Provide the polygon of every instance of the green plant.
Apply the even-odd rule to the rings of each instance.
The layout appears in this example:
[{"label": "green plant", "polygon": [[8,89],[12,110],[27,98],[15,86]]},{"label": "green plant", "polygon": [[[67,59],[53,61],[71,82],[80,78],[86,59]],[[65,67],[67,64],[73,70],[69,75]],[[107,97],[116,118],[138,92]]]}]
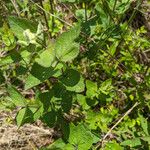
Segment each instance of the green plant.
[{"label": "green plant", "polygon": [[[22,1],[20,0],[12,1],[3,2],[1,8],[2,12],[6,9],[6,14],[0,14],[0,18],[3,18],[0,30],[0,44],[1,48],[0,53],[0,95],[1,99],[0,104],[0,109],[13,109],[17,107],[19,110],[16,116],[16,122],[18,127],[22,126],[26,123],[33,123],[40,120],[49,127],[52,127],[61,131],[62,136],[49,146],[43,149],[87,150],[90,149],[103,149],[107,150],[112,149],[116,150],[129,149],[150,149],[149,117],[150,105],[150,93],[149,89],[150,85],[149,54],[150,43],[146,34],[147,31],[144,25],[135,30],[130,27],[136,15],[137,11],[140,11],[141,0],[134,2],[127,0],[116,1],[118,0],[99,1],[93,0],[89,1],[81,0],[58,0],[60,1],[50,0],[38,1],[30,0]],[[133,10],[129,17],[125,15],[131,8]]]}]

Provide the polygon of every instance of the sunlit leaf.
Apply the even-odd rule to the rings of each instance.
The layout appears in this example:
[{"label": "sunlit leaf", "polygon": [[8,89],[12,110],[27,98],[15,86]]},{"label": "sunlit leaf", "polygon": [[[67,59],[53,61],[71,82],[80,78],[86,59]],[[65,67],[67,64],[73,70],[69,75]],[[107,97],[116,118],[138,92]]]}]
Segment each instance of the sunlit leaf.
[{"label": "sunlit leaf", "polygon": [[14,87],[9,85],[7,89],[8,93],[9,93],[10,97],[11,98],[13,103],[17,106],[25,106],[26,104],[26,100],[22,94],[15,88]]}]

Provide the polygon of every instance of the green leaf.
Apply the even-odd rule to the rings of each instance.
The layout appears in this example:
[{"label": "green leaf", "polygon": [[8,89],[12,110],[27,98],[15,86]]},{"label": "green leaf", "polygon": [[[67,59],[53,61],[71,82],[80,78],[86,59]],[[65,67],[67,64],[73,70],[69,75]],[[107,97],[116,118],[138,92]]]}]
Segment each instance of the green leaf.
[{"label": "green leaf", "polygon": [[57,140],[46,148],[50,149],[48,150],[64,150],[65,145],[66,145],[62,139],[59,139]]},{"label": "green leaf", "polygon": [[56,57],[61,61],[65,62],[70,61],[75,58],[76,58],[79,53],[79,44],[75,42],[75,39],[79,36],[80,30],[80,26],[77,26],[73,28],[69,31],[64,33],[57,39],[55,47],[56,53]]},{"label": "green leaf", "polygon": [[16,117],[16,120],[18,127],[22,126],[24,124],[26,115],[27,113],[27,108],[24,108],[20,110],[19,111]]},{"label": "green leaf", "polygon": [[85,9],[79,9],[77,10],[76,11],[76,15],[78,19],[83,20],[85,19]]},{"label": "green leaf", "polygon": [[122,147],[117,143],[114,141],[110,141],[112,142],[108,142],[105,147],[104,150],[123,150],[123,147]]},{"label": "green leaf", "polygon": [[[98,3],[97,4],[95,8],[99,13],[100,15],[99,16],[101,20],[102,24],[105,28],[109,27],[109,18],[108,11],[106,12],[103,8],[103,4],[100,3],[102,2]],[[105,3],[107,3],[106,1]]]},{"label": "green leaf", "polygon": [[112,80],[110,79],[108,79],[102,83],[99,89],[101,91],[99,92],[103,92],[101,93],[108,95],[106,94],[110,94],[110,93],[113,88],[112,84]]},{"label": "green leaf", "polygon": [[69,87],[66,87],[67,90],[72,91],[79,93],[84,91],[85,87],[84,80],[82,76],[80,76],[80,80],[79,81],[75,86],[71,87],[67,86]]},{"label": "green leaf", "polygon": [[26,90],[31,88],[41,83],[52,76],[58,71],[56,70],[55,70],[51,67],[43,67],[40,65],[36,63],[35,63],[32,68],[31,72],[27,78],[25,84],[25,88]]},{"label": "green leaf", "polygon": [[134,147],[142,145],[141,140],[140,138],[133,138],[135,139],[127,140],[124,141],[120,144],[123,146],[127,146]]},{"label": "green leaf", "polygon": [[141,124],[141,128],[142,127],[144,132],[145,132],[146,135],[149,135],[148,128],[148,123],[146,119],[141,115],[139,115],[140,120]]},{"label": "green leaf", "polygon": [[77,102],[81,105],[84,110],[88,110],[90,107],[87,103],[86,98],[87,97],[81,94],[77,94]]},{"label": "green leaf", "polygon": [[[19,127],[26,123],[32,123],[37,120],[40,116],[38,115],[40,115],[38,111],[39,109],[38,108],[30,107],[24,107],[26,108],[22,108],[21,111],[20,109],[16,117],[17,124]],[[38,114],[35,113],[38,112]]]},{"label": "green leaf", "polygon": [[49,47],[40,54],[39,53],[39,58],[36,58],[35,61],[40,65],[44,67],[48,67],[52,66],[52,65],[55,60],[56,55],[55,57],[55,51],[53,47],[55,47],[53,45],[49,43]]},{"label": "green leaf", "polygon": [[87,90],[86,93],[87,97],[91,98],[95,98],[93,97],[97,96],[97,89],[98,91],[97,83],[95,83],[89,80],[86,81],[86,86]]},{"label": "green leaf", "polygon": [[142,140],[148,142],[149,145],[150,143],[150,136],[144,136],[146,137],[141,137]]},{"label": "green leaf", "polygon": [[42,107],[44,112],[46,113],[50,108],[51,104],[51,100],[54,95],[54,91],[52,90],[50,90],[39,94],[37,100],[39,104],[38,105]]},{"label": "green leaf", "polygon": [[56,113],[53,109],[52,111],[49,112],[44,114],[41,118],[42,122],[46,123],[46,125],[48,125],[50,127],[54,127],[54,126],[56,122],[56,116],[57,118]]},{"label": "green leaf", "polygon": [[52,63],[53,62],[55,57],[50,51],[46,50],[44,52],[40,54],[39,58],[38,58],[34,60],[40,65],[44,67],[50,67]]},{"label": "green leaf", "polygon": [[62,110],[67,113],[69,112],[72,106],[72,93],[68,91],[64,93],[63,92],[61,103]]},{"label": "green leaf", "polygon": [[15,48],[15,39],[13,33],[8,26],[6,22],[5,23],[4,21],[3,26],[4,27],[0,28],[0,36],[3,42],[3,43],[5,46],[4,50],[13,50],[11,49]]},{"label": "green leaf", "polygon": [[64,149],[67,150],[75,150],[77,147],[74,146],[68,143],[68,144],[65,145]]},{"label": "green leaf", "polygon": [[69,69],[65,71],[64,74],[60,79],[60,80],[64,85],[72,87],[74,86],[79,82],[80,78],[80,73],[78,71],[71,69]]},{"label": "green leaf", "polygon": [[117,14],[121,14],[125,13],[126,10],[129,9],[131,2],[130,0],[125,0],[118,2],[118,5],[116,6],[116,10]]},{"label": "green leaf", "polygon": [[86,150],[90,149],[90,148],[92,145],[93,141],[93,137],[91,132],[86,128],[85,127],[83,124],[79,124],[78,126],[74,126],[72,123],[70,126],[70,130],[69,143],[73,145],[79,149],[77,150]]},{"label": "green leaf", "polygon": [[33,107],[29,107],[30,113],[27,113],[31,115],[28,117],[28,119],[29,122],[34,122],[38,120],[42,115],[43,111],[42,113],[41,107],[37,108]]},{"label": "green leaf", "polygon": [[58,98],[62,98],[63,94],[66,93],[66,89],[64,85],[63,84],[58,82],[58,83],[55,84],[52,89],[53,89],[55,97]]},{"label": "green leaf", "polygon": [[64,74],[60,79],[60,80],[65,86],[67,90],[77,92],[83,92],[85,87],[84,83],[84,79],[83,78],[78,71],[71,69],[69,69],[65,71]]},{"label": "green leaf", "polygon": [[36,33],[37,27],[37,25],[29,20],[25,19],[12,16],[8,17],[9,24],[11,29],[18,39],[22,41],[26,41],[26,39],[24,35],[23,36],[23,32],[27,29],[30,29],[30,31]]},{"label": "green leaf", "polygon": [[17,106],[26,106],[26,100],[20,92],[14,87],[9,85],[7,89],[8,93],[9,93],[10,97],[11,98],[13,103]]},{"label": "green leaf", "polygon": [[0,66],[7,65],[12,63],[21,61],[21,57],[19,53],[18,52],[14,52],[14,50],[12,53],[12,51],[9,53],[10,54],[5,57],[0,58]]}]

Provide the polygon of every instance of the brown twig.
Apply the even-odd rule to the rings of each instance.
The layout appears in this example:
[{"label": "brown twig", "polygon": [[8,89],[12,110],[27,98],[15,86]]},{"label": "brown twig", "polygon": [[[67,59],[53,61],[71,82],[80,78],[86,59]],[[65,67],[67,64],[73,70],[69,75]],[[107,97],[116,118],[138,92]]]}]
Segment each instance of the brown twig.
[{"label": "brown twig", "polygon": [[11,2],[13,5],[18,16],[20,17],[20,14],[18,6],[15,0],[11,0]]}]

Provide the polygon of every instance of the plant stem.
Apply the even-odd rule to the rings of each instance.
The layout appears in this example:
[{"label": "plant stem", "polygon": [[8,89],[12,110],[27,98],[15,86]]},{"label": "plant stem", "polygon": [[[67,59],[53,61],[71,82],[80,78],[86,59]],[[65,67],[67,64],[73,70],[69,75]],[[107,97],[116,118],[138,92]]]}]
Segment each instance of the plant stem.
[{"label": "plant stem", "polygon": [[113,8],[113,15],[115,12],[117,2],[117,0],[115,0]]},{"label": "plant stem", "polygon": [[36,3],[32,0],[29,0],[33,3],[39,8],[46,13],[49,14],[55,18],[56,18],[60,21],[66,24],[71,27],[73,26],[64,20],[53,14],[49,12],[44,9],[42,8],[44,7],[42,7]]},{"label": "plant stem", "polygon": [[48,22],[45,11],[43,10],[44,9],[42,1],[43,0],[40,0],[40,4],[41,6],[43,9],[42,9],[44,18],[48,32],[48,36],[50,40],[51,38],[51,33],[49,31],[49,27]]},{"label": "plant stem", "polygon": [[[54,1],[53,0],[49,0],[50,5],[51,9],[51,14],[55,15],[54,14],[54,10],[53,5]],[[52,29],[52,33],[54,29],[54,16],[52,16],[52,23],[51,25]]]},{"label": "plant stem", "polygon": [[85,22],[87,22],[87,2],[83,3],[85,4]]}]

